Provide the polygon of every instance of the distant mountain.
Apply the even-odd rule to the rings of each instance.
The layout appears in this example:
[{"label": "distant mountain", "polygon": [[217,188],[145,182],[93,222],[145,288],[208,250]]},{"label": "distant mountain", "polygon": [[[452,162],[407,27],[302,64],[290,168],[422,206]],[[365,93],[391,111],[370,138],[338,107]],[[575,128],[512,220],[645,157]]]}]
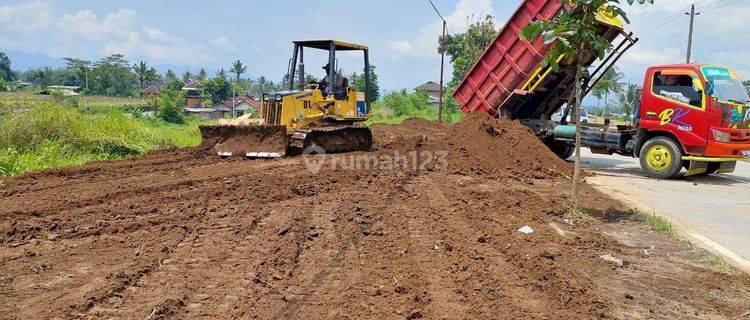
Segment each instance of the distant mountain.
[{"label": "distant mountain", "polygon": [[54,58],[44,54],[36,53],[30,53],[4,49],[0,48],[0,52],[4,52],[8,56],[11,61],[11,68],[14,70],[24,71],[29,69],[42,67],[45,66],[49,66],[54,68],[66,66],[64,59]]}]

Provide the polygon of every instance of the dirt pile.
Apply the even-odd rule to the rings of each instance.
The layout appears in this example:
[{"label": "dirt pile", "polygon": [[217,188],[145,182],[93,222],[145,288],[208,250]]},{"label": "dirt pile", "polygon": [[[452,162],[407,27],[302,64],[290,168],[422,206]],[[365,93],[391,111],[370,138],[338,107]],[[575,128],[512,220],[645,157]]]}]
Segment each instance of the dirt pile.
[{"label": "dirt pile", "polygon": [[[0,319],[67,318],[108,319],[312,319],[367,319],[668,318],[737,318],[746,312],[750,294],[750,280],[746,276],[720,274],[697,267],[683,258],[684,247],[629,220],[619,204],[585,187],[582,201],[593,215],[607,218],[601,221],[561,217],[570,182],[548,169],[570,170],[517,123],[474,116],[450,127],[421,120],[408,120],[400,126],[374,126],[375,152],[264,160],[222,159],[214,156],[215,141],[194,149],[157,151],[145,157],[35,173],[5,181],[0,191]],[[322,166],[318,172],[310,172],[308,161],[399,154],[446,150],[449,165],[412,170]],[[622,244],[610,234],[638,234],[638,244]],[[619,268],[599,258],[607,253],[629,263]],[[535,230],[530,235],[516,231],[525,225]]]},{"label": "dirt pile", "polygon": [[448,168],[454,173],[463,174],[490,175],[494,177],[528,177],[538,179],[557,177],[560,173],[571,174],[570,166],[552,152],[526,127],[515,121],[492,118],[483,114],[474,114],[453,125],[443,125],[420,119],[409,119],[397,126],[381,125],[373,127],[377,150],[397,151],[403,153],[415,151],[447,152]]}]

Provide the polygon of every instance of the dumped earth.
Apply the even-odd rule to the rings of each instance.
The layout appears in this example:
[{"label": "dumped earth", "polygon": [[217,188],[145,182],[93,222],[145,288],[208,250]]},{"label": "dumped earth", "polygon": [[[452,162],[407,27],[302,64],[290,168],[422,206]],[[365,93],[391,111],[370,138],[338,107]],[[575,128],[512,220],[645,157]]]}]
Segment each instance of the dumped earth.
[{"label": "dumped earth", "polygon": [[142,158],[43,171],[4,181],[0,193],[0,319],[93,318],[122,319],[420,319],[611,318],[736,319],[748,316],[750,309],[750,277],[730,270],[718,271],[704,252],[655,232],[631,218],[624,205],[584,186],[583,203],[592,217],[565,217],[572,166],[556,157],[519,123],[473,116],[451,127],[421,120],[408,120],[399,126],[373,125],[374,151],[261,160],[218,159],[210,143],[191,149],[158,151]]}]

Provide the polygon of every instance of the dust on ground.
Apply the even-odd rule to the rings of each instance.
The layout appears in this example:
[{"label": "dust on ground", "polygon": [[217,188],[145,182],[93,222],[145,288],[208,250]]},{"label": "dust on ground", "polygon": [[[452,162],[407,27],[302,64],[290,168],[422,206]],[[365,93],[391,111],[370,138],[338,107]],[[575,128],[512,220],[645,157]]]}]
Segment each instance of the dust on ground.
[{"label": "dust on ground", "polygon": [[[750,310],[750,277],[732,272],[717,272],[696,264],[706,254],[647,229],[642,223],[632,222],[623,205],[586,186],[582,195],[584,205],[596,219],[562,217],[568,196],[570,165],[559,159],[519,123],[473,115],[452,127],[415,119],[396,126],[374,125],[374,152],[264,160],[218,159],[210,143],[191,149],[165,149],[141,158],[36,172],[6,181],[0,193],[0,319],[58,318],[157,319],[235,318],[240,319],[367,319],[670,318],[675,319],[740,318]],[[516,230],[526,225],[535,231],[527,235]],[[309,171],[312,162],[318,170]]]}]

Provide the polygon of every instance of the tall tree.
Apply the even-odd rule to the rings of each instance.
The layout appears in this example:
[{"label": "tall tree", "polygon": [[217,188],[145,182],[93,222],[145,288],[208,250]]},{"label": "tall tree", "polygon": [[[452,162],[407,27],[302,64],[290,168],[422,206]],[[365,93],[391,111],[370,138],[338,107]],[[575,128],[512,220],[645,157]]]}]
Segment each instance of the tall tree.
[{"label": "tall tree", "polygon": [[257,83],[259,93],[262,94],[266,92],[267,88],[269,88],[269,84],[267,78],[264,76],[260,76]]},{"label": "tall tree", "polygon": [[90,83],[90,91],[97,94],[116,96],[120,96],[133,95],[135,92],[134,88],[138,81],[132,71],[128,61],[120,54],[113,54],[94,62],[91,70]]},{"label": "tall tree", "polygon": [[639,87],[635,84],[629,83],[624,91],[620,92],[618,95],[618,99],[616,105],[621,112],[625,113],[628,117],[632,118],[634,109],[636,106],[636,101],[639,96]]},{"label": "tall tree", "polygon": [[203,68],[201,68],[196,76],[196,80],[201,81],[203,81],[207,79],[208,77],[207,71]]},{"label": "tall tree", "polygon": [[223,69],[220,69],[216,76],[224,79],[227,79],[227,74],[226,70],[222,68]]},{"label": "tall tree", "polygon": [[193,81],[193,76],[191,72],[190,71],[186,71],[183,75],[182,77],[182,81],[186,84],[191,83],[189,82]]},{"label": "tall tree", "polygon": [[229,98],[231,87],[227,79],[223,77],[218,76],[211,79],[201,82],[200,86],[201,98],[208,103],[218,103],[226,100]]},{"label": "tall tree", "polygon": [[[578,196],[580,180],[580,141],[581,137],[580,114],[582,95],[582,82],[586,72],[584,61],[595,57],[601,60],[612,46],[611,42],[603,38],[598,31],[600,24],[597,19],[598,14],[602,9],[615,18],[621,18],[630,23],[625,13],[620,7],[620,0],[562,0],[562,4],[568,8],[554,18],[548,21],[533,21],[521,31],[521,37],[528,41],[532,41],[541,35],[544,42],[553,45],[543,62],[543,66],[552,65],[554,69],[559,70],[557,59],[562,56],[566,56],[565,63],[575,66],[575,82],[574,97],[572,105],[573,111],[573,118],[576,124],[575,145],[575,159],[572,196],[573,210],[578,210]],[[648,2],[653,4],[654,0],[626,0],[628,4],[632,5],[636,2],[643,4]]]},{"label": "tall tree", "polygon": [[13,80],[13,73],[11,67],[11,61],[5,53],[1,52],[0,53],[0,79],[3,79],[4,81],[8,81],[8,82]]},{"label": "tall tree", "polygon": [[87,90],[89,87],[89,73],[91,66],[91,61],[75,58],[71,58],[69,57],[64,59],[66,62],[68,68],[76,73],[77,81],[77,85]]},{"label": "tall tree", "polygon": [[177,77],[175,73],[170,69],[169,69],[165,72],[164,77],[165,82],[169,82],[174,80],[178,78]]},{"label": "tall tree", "polygon": [[608,100],[609,94],[617,94],[622,92],[622,83],[620,82],[624,76],[616,66],[610,69],[603,75],[601,80],[592,88],[591,93],[600,100],[603,98],[604,100],[604,107],[602,117],[607,111]]},{"label": "tall tree", "polygon": [[236,60],[232,65],[229,71],[237,76],[236,77],[236,82],[239,82],[240,80],[241,75],[245,73],[247,71],[247,67],[243,65],[241,61],[240,60]]},{"label": "tall tree", "polygon": [[[368,93],[371,101],[375,101],[379,99],[379,92],[380,90],[378,81],[378,77],[375,71],[376,67],[375,65],[370,65],[370,90]],[[365,92],[366,90],[365,79],[364,74],[359,74],[355,72],[349,77],[350,83],[354,90],[360,92]]]},{"label": "tall tree", "polygon": [[33,70],[31,77],[31,81],[37,86],[42,87],[46,87],[52,84],[53,78],[53,71],[50,67],[46,66]]},{"label": "tall tree", "polygon": [[133,65],[132,67],[135,74],[139,82],[139,86],[141,90],[145,88],[145,84],[152,75],[148,66],[146,62],[142,61],[139,61],[139,62]]}]

